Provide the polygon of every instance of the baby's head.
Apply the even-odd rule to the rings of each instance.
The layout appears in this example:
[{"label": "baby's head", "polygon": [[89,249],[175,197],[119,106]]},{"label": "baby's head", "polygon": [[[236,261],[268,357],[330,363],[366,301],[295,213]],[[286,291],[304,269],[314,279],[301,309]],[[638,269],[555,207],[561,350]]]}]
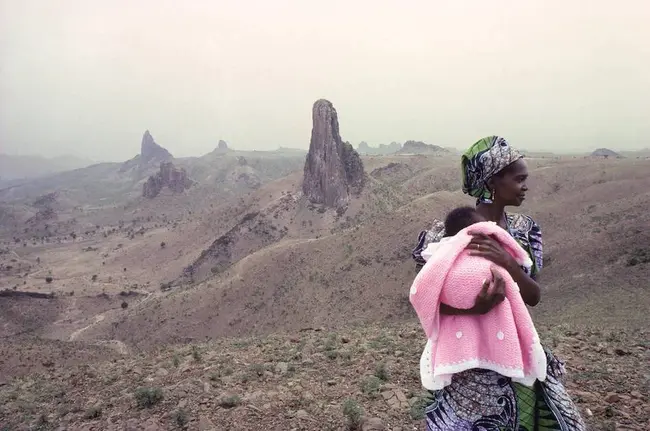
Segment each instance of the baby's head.
[{"label": "baby's head", "polygon": [[445,230],[445,236],[450,237],[455,235],[465,228],[476,223],[487,221],[484,217],[477,212],[475,208],[467,206],[459,207],[449,212],[445,220],[444,226]]}]

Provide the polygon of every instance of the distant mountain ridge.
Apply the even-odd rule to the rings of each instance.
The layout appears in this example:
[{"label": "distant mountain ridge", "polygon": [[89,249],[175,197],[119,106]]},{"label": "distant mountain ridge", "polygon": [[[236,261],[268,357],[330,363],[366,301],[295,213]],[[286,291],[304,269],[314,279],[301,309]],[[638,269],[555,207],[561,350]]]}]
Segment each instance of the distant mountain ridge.
[{"label": "distant mountain ridge", "polygon": [[65,155],[50,158],[41,156],[31,156],[0,154],[0,180],[7,180],[26,179],[39,177],[61,172],[85,167],[96,163],[91,160],[74,156]]}]

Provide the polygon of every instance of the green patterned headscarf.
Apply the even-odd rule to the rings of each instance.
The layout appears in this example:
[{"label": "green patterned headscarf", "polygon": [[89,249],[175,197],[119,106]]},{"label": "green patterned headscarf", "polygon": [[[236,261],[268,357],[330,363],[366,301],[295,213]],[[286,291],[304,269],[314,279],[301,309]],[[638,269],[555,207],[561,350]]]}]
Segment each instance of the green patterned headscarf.
[{"label": "green patterned headscarf", "polygon": [[497,136],[490,136],[482,139],[473,144],[461,157],[462,183],[462,189],[464,193],[477,198],[479,202],[492,203],[492,193],[487,183],[490,178],[512,163],[523,157],[516,149],[512,148],[504,138]]}]

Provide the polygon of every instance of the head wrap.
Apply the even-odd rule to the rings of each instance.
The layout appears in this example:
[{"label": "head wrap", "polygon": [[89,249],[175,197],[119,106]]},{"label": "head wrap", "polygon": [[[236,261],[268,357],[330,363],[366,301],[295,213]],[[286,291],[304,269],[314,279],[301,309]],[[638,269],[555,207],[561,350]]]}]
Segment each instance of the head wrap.
[{"label": "head wrap", "polygon": [[479,202],[492,203],[492,192],[487,183],[490,178],[512,163],[523,157],[516,149],[512,148],[504,138],[497,136],[490,136],[482,139],[473,144],[461,157],[462,183],[462,189],[464,193],[477,198]]}]

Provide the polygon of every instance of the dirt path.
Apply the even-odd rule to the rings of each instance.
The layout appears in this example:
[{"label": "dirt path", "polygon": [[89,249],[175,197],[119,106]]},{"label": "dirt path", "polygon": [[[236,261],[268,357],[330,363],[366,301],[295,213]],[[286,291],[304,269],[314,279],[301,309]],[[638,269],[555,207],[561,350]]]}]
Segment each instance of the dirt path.
[{"label": "dirt path", "polygon": [[293,239],[282,241],[261,249],[244,257],[235,263],[231,268],[233,275],[229,278],[241,278],[245,265],[253,259],[257,258],[278,249],[284,248],[299,244],[308,243],[325,239],[333,235],[329,235],[318,238],[313,238]]},{"label": "dirt path", "polygon": [[94,316],[94,321],[88,325],[74,331],[70,336],[68,340],[69,341],[75,341],[78,337],[79,335],[85,331],[98,323],[103,321],[105,318],[104,313],[101,313]]}]

